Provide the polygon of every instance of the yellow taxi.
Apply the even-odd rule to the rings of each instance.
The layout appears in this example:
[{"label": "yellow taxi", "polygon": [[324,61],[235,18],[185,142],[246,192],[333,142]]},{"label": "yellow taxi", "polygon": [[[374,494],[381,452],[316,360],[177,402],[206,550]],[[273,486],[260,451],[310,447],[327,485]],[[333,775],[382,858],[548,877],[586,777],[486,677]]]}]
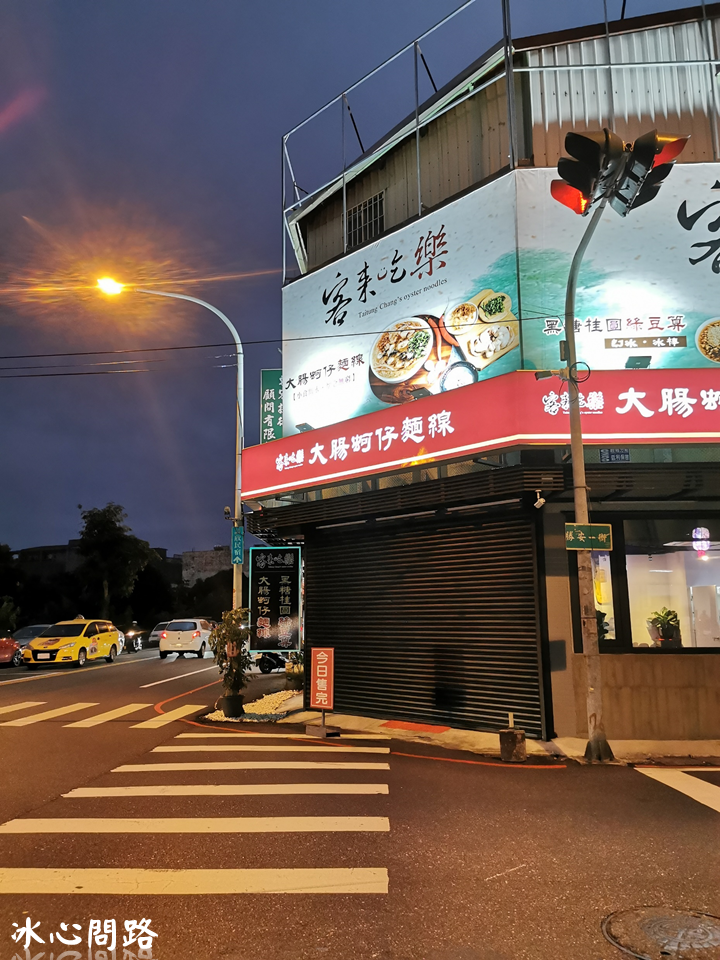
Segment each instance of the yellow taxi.
[{"label": "yellow taxi", "polygon": [[114,661],[120,649],[119,632],[111,622],[103,620],[87,620],[82,617],[50,625],[23,650],[23,662],[28,669],[35,669],[44,663],[60,663],[82,667],[89,660],[97,660],[104,657],[109,664]]}]

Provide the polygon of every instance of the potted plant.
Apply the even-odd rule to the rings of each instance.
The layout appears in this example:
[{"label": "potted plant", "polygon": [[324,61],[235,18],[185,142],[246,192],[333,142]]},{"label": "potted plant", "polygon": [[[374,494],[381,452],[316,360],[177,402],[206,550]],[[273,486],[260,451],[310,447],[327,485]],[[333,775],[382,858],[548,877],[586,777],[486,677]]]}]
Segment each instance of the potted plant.
[{"label": "potted plant", "polygon": [[242,691],[251,677],[249,673],[253,661],[248,649],[250,636],[249,611],[245,607],[223,612],[222,620],[213,630],[210,636],[210,644],[222,678],[224,694],[218,701],[216,705],[226,716],[236,718],[244,714]]},{"label": "potted plant", "polygon": [[681,647],[681,637],[679,619],[676,611],[664,607],[659,611],[652,613],[649,622],[649,626],[653,628],[657,635],[657,638],[661,647]]}]

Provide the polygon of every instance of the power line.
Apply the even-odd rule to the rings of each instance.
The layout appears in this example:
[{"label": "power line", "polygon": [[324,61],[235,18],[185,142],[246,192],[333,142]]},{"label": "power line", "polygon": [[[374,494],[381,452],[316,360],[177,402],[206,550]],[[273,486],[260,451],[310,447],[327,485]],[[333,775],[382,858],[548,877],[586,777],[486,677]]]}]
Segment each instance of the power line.
[{"label": "power line", "polygon": [[[224,343],[185,345],[162,347],[132,348],[116,350],[79,351],[60,353],[47,353],[16,355],[0,355],[0,361],[23,359],[48,359],[89,356],[104,356],[123,355],[135,353],[178,351],[185,351],[203,349],[211,349],[236,346],[231,342]],[[356,331],[346,333],[336,332],[329,334],[304,337],[275,337],[255,340],[243,339],[243,346],[301,342],[320,340],[334,340],[351,337],[368,336],[378,336],[388,328],[382,330]],[[526,317],[517,322],[522,324],[531,321],[555,318],[557,314],[549,314],[544,316]]]}]

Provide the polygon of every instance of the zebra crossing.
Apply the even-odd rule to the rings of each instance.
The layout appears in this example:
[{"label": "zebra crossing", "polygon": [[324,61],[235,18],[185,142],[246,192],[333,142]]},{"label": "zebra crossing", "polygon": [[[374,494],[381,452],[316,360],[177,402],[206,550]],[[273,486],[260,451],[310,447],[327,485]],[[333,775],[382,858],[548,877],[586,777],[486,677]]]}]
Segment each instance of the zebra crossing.
[{"label": "zebra crossing", "polygon": [[[307,740],[297,732],[210,731],[206,733],[180,733],[168,744],[150,749],[138,763],[123,764],[110,770],[103,785],[74,787],[58,800],[60,815],[22,817],[0,824],[0,840],[4,845],[21,842],[23,837],[43,835],[49,865],[36,867],[0,866],[0,894],[60,894],[75,893],[113,895],[322,894],[387,895],[389,880],[387,867],[377,863],[377,837],[391,832],[387,812],[390,747],[376,742],[390,739],[383,735],[353,734],[334,744]],[[69,836],[79,843],[90,834],[95,844],[138,835],[157,838],[167,852],[172,870],[141,863],[119,864],[112,869],[59,865]],[[177,845],[186,837],[213,835],[235,838],[238,863],[251,863],[243,853],[245,843],[260,843],[262,848],[253,847],[256,865],[217,869],[208,854],[208,863],[186,869],[178,867]],[[304,847],[312,861],[288,866],[274,862],[271,849],[264,855],[263,835],[305,834],[321,846]],[[122,798],[174,798],[173,816],[123,816]],[[208,806],[195,798],[243,797],[242,816],[208,816]],[[57,717],[98,704],[71,704],[63,714],[53,710],[27,714],[27,722],[43,722],[51,712]],[[80,720],[87,728],[110,720],[119,708]],[[360,847],[340,842],[349,835],[357,835]],[[177,762],[175,756],[193,754],[201,759]],[[273,807],[253,807],[253,802],[265,805],[265,798],[275,798]],[[304,771],[304,783],[284,772]],[[319,865],[312,865],[316,850],[323,849]],[[111,808],[101,802],[105,798],[119,798]],[[304,796],[315,805],[297,808]],[[344,801],[352,805],[346,812],[337,806]],[[382,771],[382,777],[362,777]],[[214,759],[223,753],[233,759]],[[357,858],[363,865],[345,862]],[[62,816],[66,804],[70,815]],[[323,774],[316,782],[315,771]]]},{"label": "zebra crossing", "polygon": [[[0,727],[23,727],[64,717],[100,706],[98,702],[76,702],[59,707],[28,714],[8,720],[0,721]],[[153,703],[130,703],[85,717],[80,720],[60,724],[66,728],[79,729],[87,729],[137,713],[143,710],[152,712],[154,707]],[[131,724],[129,729],[155,729],[197,713],[207,708],[207,704],[185,704],[166,712],[155,714],[139,722]],[[0,706],[0,714],[5,715],[47,705],[45,701],[26,701]]]}]

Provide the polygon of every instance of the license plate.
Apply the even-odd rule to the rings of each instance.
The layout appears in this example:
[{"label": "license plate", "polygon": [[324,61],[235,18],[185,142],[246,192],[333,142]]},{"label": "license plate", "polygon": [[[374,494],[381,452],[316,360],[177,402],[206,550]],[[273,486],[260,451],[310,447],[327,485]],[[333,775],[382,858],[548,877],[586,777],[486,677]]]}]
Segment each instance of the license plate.
[{"label": "license plate", "polygon": [[51,655],[48,653],[41,653],[37,654],[37,659],[51,659]]}]

